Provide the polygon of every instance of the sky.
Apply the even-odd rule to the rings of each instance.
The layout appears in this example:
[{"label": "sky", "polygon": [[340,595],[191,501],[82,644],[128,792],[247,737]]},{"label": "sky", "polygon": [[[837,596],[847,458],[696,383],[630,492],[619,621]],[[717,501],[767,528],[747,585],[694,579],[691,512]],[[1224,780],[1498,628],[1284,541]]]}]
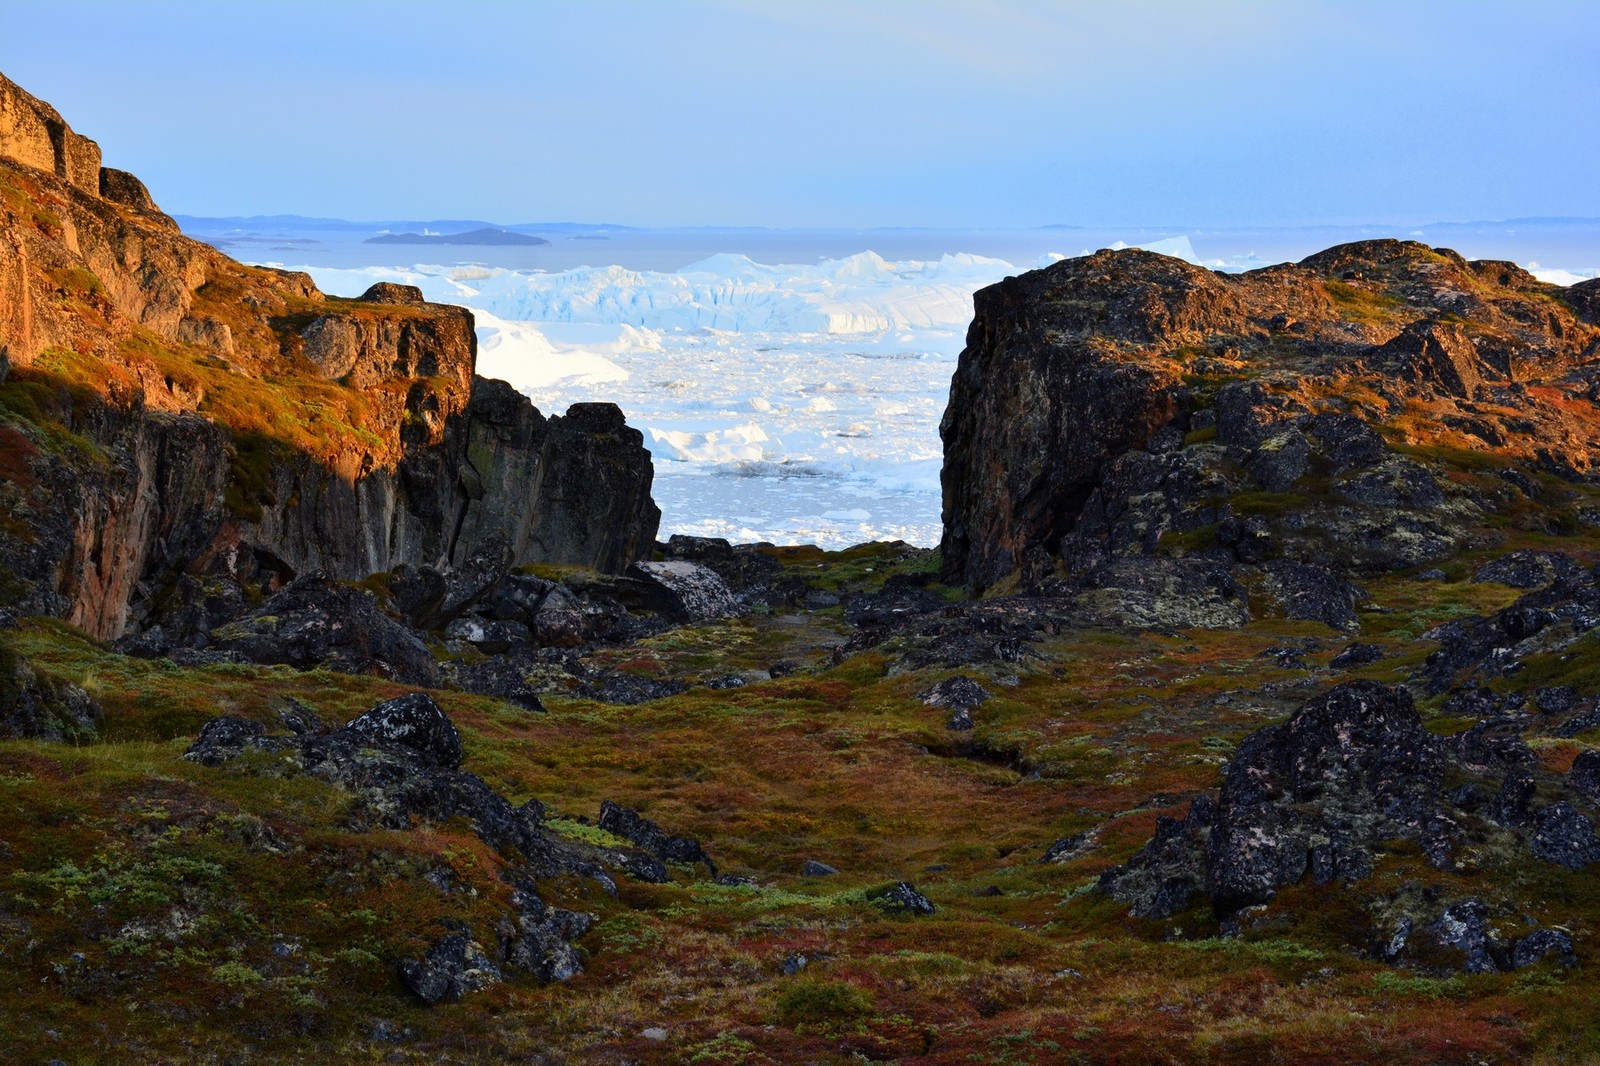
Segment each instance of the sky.
[{"label": "sky", "polygon": [[232,0],[0,3],[0,71],[59,108],[74,128],[100,141],[108,164],[138,173],[168,212],[204,215],[294,214],[348,218],[611,222],[647,226],[1024,228],[1043,225],[1228,227],[1452,221],[1600,214],[1600,1],[1432,2],[1428,0],[1017,0],[613,0],[490,2]]}]

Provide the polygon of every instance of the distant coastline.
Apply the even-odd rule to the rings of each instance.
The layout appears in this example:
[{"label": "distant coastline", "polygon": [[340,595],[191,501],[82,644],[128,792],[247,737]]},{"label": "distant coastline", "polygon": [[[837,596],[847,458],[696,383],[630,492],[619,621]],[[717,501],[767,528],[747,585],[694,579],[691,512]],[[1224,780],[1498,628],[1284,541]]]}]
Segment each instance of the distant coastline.
[{"label": "distant coastline", "polygon": [[533,246],[550,244],[548,240],[540,237],[493,228],[482,228],[466,232],[450,234],[426,233],[414,233],[384,234],[365,239],[364,244],[401,245]]}]

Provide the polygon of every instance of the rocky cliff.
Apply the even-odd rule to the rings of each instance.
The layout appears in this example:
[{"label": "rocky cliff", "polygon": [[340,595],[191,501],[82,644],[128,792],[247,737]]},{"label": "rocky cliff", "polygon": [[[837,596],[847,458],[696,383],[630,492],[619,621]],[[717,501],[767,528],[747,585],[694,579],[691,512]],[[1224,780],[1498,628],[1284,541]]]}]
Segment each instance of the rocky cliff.
[{"label": "rocky cliff", "polygon": [[503,383],[476,378],[473,317],[462,308],[425,303],[414,288],[379,284],[357,301],[325,297],[305,275],[245,266],[181,234],[134,176],[100,166],[99,146],[71,130],[56,111],[0,75],[0,476],[0,582],[25,611],[59,614],[99,637],[116,637],[151,612],[182,575],[199,573],[272,587],[305,571],[356,579],[405,564],[452,564],[485,554],[509,565],[550,561],[616,571],[649,553],[660,516],[650,499],[651,464],[640,436],[611,405],[583,405],[563,417],[547,417]]},{"label": "rocky cliff", "polygon": [[[1308,584],[1293,566],[1362,574],[1420,565],[1442,557],[1515,510],[1541,477],[1588,479],[1600,454],[1599,281],[1566,288],[1541,283],[1511,263],[1478,261],[1413,242],[1382,240],[1340,246],[1294,263],[1228,276],[1144,251],[1105,251],[1016,277],[981,291],[943,421],[944,574],[976,591],[1034,586],[1063,577],[1091,587],[1124,585],[1131,560],[1189,560],[1174,581],[1208,584],[1226,600],[1233,577],[1271,588]],[[1152,562],[1143,573],[1176,573],[1164,562]],[[1317,617],[1349,613],[1323,607]]]}]

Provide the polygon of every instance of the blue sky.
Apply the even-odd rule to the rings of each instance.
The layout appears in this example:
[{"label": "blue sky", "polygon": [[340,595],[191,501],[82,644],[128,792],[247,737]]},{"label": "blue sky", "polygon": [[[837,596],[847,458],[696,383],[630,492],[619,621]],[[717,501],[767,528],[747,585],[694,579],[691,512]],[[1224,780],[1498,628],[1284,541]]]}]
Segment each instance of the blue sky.
[{"label": "blue sky", "polygon": [[362,219],[472,217],[501,221],[572,220],[668,225],[1028,227],[1042,224],[1223,226],[1490,219],[1535,215],[1600,215],[1600,2],[1228,2],[1034,2],[653,0],[516,3],[87,2],[54,0],[0,6],[0,71],[59,107],[74,127],[102,142],[108,163],[139,173],[168,211],[197,214],[297,213]]}]

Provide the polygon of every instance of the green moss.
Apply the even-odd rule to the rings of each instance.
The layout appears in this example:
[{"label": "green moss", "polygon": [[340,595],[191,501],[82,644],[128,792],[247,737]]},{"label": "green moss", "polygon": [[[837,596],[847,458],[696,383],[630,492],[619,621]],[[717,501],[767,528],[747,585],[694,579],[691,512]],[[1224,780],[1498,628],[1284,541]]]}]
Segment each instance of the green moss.
[{"label": "green moss", "polygon": [[1371,324],[1387,324],[1393,322],[1406,305],[1401,299],[1386,292],[1352,284],[1342,281],[1329,279],[1322,284],[1341,316],[1353,321]]},{"label": "green moss", "polygon": [[837,1024],[854,1020],[873,1013],[874,1005],[871,999],[863,990],[843,981],[819,978],[803,977],[792,982],[779,993],[774,1004],[774,1017],[781,1024],[789,1026]]}]

